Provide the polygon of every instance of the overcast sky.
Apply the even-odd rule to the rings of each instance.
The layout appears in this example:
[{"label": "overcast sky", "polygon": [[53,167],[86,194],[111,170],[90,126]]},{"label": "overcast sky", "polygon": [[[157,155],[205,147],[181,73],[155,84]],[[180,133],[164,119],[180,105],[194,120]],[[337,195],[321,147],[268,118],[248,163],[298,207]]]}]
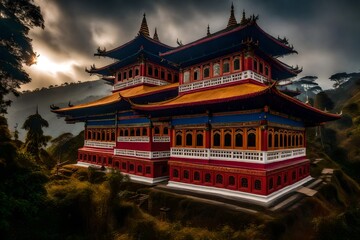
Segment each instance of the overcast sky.
[{"label": "overcast sky", "polygon": [[[156,26],[161,41],[174,47],[178,38],[185,44],[206,35],[206,28],[209,23],[211,32],[215,32],[226,27],[232,1],[206,0],[146,0],[129,1],[113,0],[35,0],[36,4],[40,5],[45,22],[45,30],[35,29],[31,31],[34,49],[40,55],[37,65],[26,68],[32,78],[32,83],[22,86],[23,90],[75,81],[85,81],[98,78],[85,73],[84,69],[95,63],[98,68],[113,61],[93,56],[98,46],[109,50],[130,41],[136,36],[140,26],[143,14],[145,11],[151,37]],[[303,72],[298,76],[313,75],[318,76],[320,85],[324,88],[329,88],[333,84],[327,79],[333,74],[340,71],[351,72],[360,71],[360,0],[299,0],[295,1],[285,0],[239,0],[233,1],[237,20],[241,19],[242,10],[245,9],[247,15],[252,14],[259,15],[258,25],[273,36],[287,37],[289,41],[299,53],[279,59],[293,66],[303,67]]]}]

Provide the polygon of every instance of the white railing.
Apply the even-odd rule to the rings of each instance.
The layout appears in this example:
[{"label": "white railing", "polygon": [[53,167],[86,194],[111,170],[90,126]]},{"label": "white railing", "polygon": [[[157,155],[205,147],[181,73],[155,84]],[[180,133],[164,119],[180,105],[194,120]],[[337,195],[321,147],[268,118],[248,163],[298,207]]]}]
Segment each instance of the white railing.
[{"label": "white railing", "polygon": [[233,161],[242,162],[265,163],[281,161],[289,159],[296,157],[306,156],[306,149],[304,148],[269,151],[245,150],[223,149],[213,149],[191,148],[171,148],[170,155],[171,157],[188,158],[197,159],[212,160],[216,160]]},{"label": "white railing", "polygon": [[153,142],[170,142],[170,136],[153,136]]},{"label": "white railing", "polygon": [[104,142],[88,140],[86,140],[85,139],[84,146],[89,147],[105,148],[109,148],[111,149],[115,147],[116,145],[116,143],[114,142]]},{"label": "white railing", "polygon": [[261,83],[267,82],[267,78],[259,74],[249,70],[225,76],[224,76],[196,82],[184,84],[179,86],[179,92],[184,92],[214,86],[218,86],[224,84],[241,81],[249,79],[252,79]]},{"label": "white railing", "polygon": [[118,90],[120,90],[131,86],[136,85],[143,83],[145,83],[159,86],[161,85],[165,85],[169,84],[169,83],[163,80],[156,79],[148,77],[140,76],[127,80],[118,83],[113,86],[113,91]]},{"label": "white railing", "polygon": [[150,140],[151,139],[147,136],[119,136],[117,139],[118,142],[149,142]]},{"label": "white railing", "polygon": [[155,152],[147,151],[130,150],[126,149],[114,149],[114,155],[129,156],[145,158],[151,159],[162,158],[170,157],[170,152],[168,151],[153,151]]}]

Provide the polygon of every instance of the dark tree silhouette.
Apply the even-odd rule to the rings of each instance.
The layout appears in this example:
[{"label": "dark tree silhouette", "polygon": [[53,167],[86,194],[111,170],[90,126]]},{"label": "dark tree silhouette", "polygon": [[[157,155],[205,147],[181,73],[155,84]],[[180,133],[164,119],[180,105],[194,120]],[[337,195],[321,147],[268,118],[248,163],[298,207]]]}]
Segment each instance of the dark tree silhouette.
[{"label": "dark tree silhouette", "polygon": [[329,110],[333,109],[334,105],[334,103],[324,91],[322,91],[316,95],[315,100],[314,106],[319,109],[324,110],[324,109]]},{"label": "dark tree silhouette", "polygon": [[334,88],[338,88],[339,87],[348,80],[350,76],[345,72],[340,72],[342,73],[338,73],[334,74],[329,78],[330,80],[336,82],[333,85]]},{"label": "dark tree silhouette", "polygon": [[4,96],[11,92],[17,96],[20,85],[31,81],[30,76],[23,70],[23,64],[30,65],[36,62],[36,54],[33,50],[31,40],[28,36],[30,28],[39,27],[44,28],[44,21],[39,7],[33,4],[33,0],[0,0],[0,113],[6,113],[6,109],[10,105],[11,101],[5,100]]},{"label": "dark tree silhouette", "polygon": [[28,131],[26,137],[25,144],[24,142],[24,147],[25,151],[29,153],[35,157],[35,158],[39,159],[39,156],[40,150],[43,146],[45,147],[47,143],[51,138],[50,136],[44,136],[42,128],[44,127],[48,127],[49,125],[47,121],[41,117],[37,109],[36,114],[32,115],[29,116],[24,123],[22,128]]}]

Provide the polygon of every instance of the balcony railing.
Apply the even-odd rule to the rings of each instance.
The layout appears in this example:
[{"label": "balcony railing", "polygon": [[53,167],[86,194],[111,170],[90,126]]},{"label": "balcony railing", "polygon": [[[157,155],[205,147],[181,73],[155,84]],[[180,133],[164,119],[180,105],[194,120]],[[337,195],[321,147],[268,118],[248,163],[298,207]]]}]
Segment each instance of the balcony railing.
[{"label": "balcony railing", "polygon": [[245,150],[223,149],[212,149],[190,148],[171,148],[170,156],[172,157],[187,158],[209,160],[218,160],[231,161],[244,162],[263,163],[267,163],[281,161],[293,158],[298,157],[306,156],[306,149],[304,148],[269,151]]},{"label": "balcony railing", "polygon": [[170,136],[153,136],[153,142],[170,142]]},{"label": "balcony railing", "polygon": [[119,142],[149,142],[150,140],[151,139],[147,136],[119,136],[117,140]]},{"label": "balcony railing", "polygon": [[84,146],[89,147],[106,148],[112,149],[113,148],[117,145],[116,144],[115,142],[104,142],[88,140],[85,140]]},{"label": "balcony railing", "polygon": [[120,149],[114,149],[114,155],[126,156],[130,156],[143,158],[154,159],[161,158],[165,158],[170,157],[170,151],[140,151],[136,150]]},{"label": "balcony railing", "polygon": [[140,76],[139,76],[132,79],[127,80],[118,83],[113,86],[113,90],[120,90],[131,86],[136,85],[143,83],[145,83],[159,86],[161,85],[165,85],[169,84],[169,83],[163,80],[156,79],[148,77]]},{"label": "balcony railing", "polygon": [[224,84],[241,81],[249,79],[252,79],[261,83],[267,82],[267,78],[259,74],[249,70],[245,71],[220,77],[213,78],[211,79],[184,84],[179,86],[179,92],[185,92],[193,90],[205,88],[213,86],[218,86]]}]

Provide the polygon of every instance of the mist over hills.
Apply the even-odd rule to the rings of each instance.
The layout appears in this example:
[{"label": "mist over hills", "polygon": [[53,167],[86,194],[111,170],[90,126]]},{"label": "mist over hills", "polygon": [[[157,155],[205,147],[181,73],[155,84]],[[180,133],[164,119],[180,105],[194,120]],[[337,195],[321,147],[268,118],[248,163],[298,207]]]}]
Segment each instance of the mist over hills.
[{"label": "mist over hills", "polygon": [[71,84],[50,88],[45,88],[37,91],[21,93],[19,97],[12,96],[8,97],[13,101],[11,105],[8,109],[8,114],[6,115],[9,125],[9,129],[13,132],[16,125],[18,124],[19,137],[20,141],[25,139],[25,131],[21,128],[26,118],[30,115],[36,113],[36,108],[38,105],[38,111],[43,118],[49,122],[49,128],[44,128],[44,134],[56,137],[63,133],[68,132],[77,135],[83,128],[83,123],[70,124],[66,124],[63,118],[58,118],[55,114],[50,111],[50,105],[53,104],[60,107],[64,107],[68,106],[69,101],[74,105],[98,99],[107,95],[110,94],[112,87],[102,80],[98,80],[92,81]]}]

